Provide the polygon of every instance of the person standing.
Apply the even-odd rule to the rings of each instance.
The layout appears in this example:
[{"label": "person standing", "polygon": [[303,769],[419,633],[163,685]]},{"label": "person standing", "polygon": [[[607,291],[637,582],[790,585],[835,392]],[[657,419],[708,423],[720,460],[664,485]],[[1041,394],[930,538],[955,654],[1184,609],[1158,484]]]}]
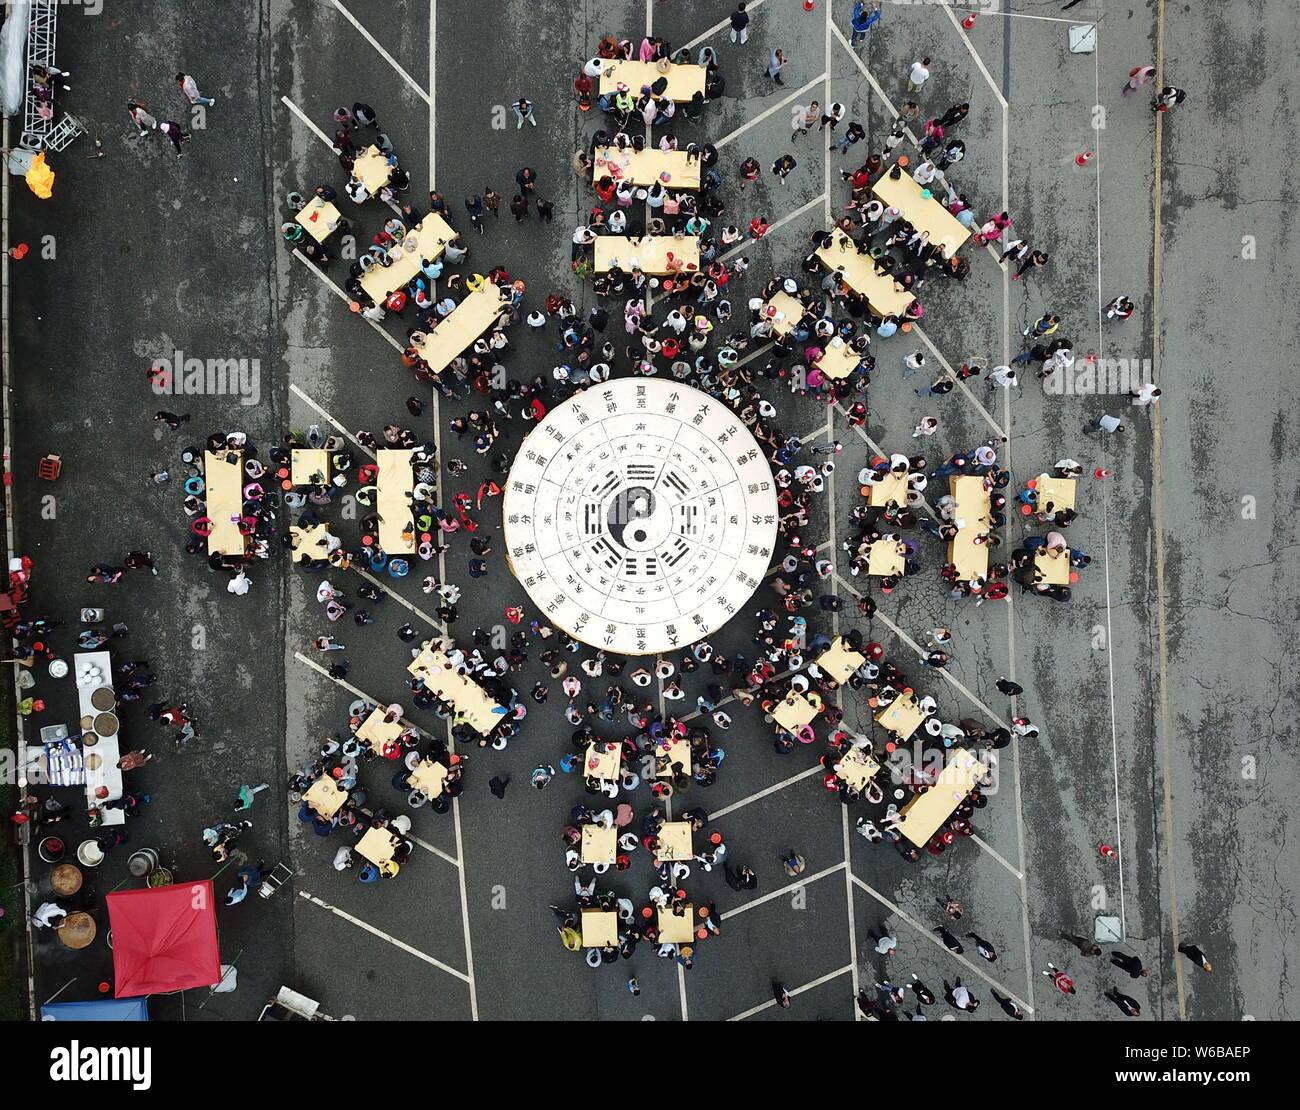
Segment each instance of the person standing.
[{"label": "person standing", "polygon": [[855,46],[864,40],[872,26],[881,19],[881,13],[879,5],[870,10],[865,0],[856,0],[851,17],[851,32],[850,47]]},{"label": "person standing", "polygon": [[1134,399],[1132,403],[1137,407],[1146,408],[1154,404],[1159,400],[1162,391],[1152,383],[1145,383],[1130,394]]},{"label": "person standing", "polygon": [[1117,988],[1111,987],[1104,996],[1113,1001],[1124,1014],[1129,1017],[1140,1017],[1141,1009],[1139,1003],[1133,998],[1122,993]]},{"label": "person standing", "polygon": [[1178,951],[1202,968],[1205,972],[1209,973],[1213,971],[1213,966],[1205,954],[1198,946],[1184,942],[1178,945]]},{"label": "person standing", "polygon": [[1054,986],[1063,994],[1072,995],[1076,994],[1073,980],[1064,972],[1049,963],[1048,969],[1041,972],[1051,980]]},{"label": "person standing", "polygon": [[499,218],[499,211],[501,200],[501,195],[491,188],[487,186],[482,194],[484,208],[492,214],[495,218]]},{"label": "person standing", "polygon": [[176,81],[182,92],[192,105],[214,106],[216,102],[215,98],[206,97],[199,92],[196,82],[192,75],[181,72],[176,74]]},{"label": "person standing", "polygon": [[908,76],[907,89],[909,93],[919,91],[929,78],[931,74],[929,67],[932,59],[925,55],[921,60],[913,63]]},{"label": "person standing", "polygon": [[1118,417],[1103,413],[1093,424],[1087,425],[1082,429],[1085,434],[1090,434],[1099,429],[1106,433],[1111,434],[1124,431],[1125,427]]},{"label": "person standing", "polygon": [[1011,280],[1019,280],[1029,271],[1039,269],[1047,263],[1049,257],[1047,253],[1034,249],[1021,263],[1016,273]]},{"label": "person standing", "polygon": [[784,86],[781,76],[781,72],[788,59],[784,52],[779,49],[774,49],[770,55],[767,70],[767,76],[779,86]]},{"label": "person standing", "polygon": [[529,208],[527,199],[523,195],[517,194],[512,198],[510,205],[510,210],[515,217],[517,222],[522,222],[528,215]]},{"label": "person standing", "polygon": [[943,926],[939,926],[934,929],[947,949],[958,956],[964,953],[964,948],[956,936]]},{"label": "person standing", "polygon": [[1152,80],[1156,71],[1155,65],[1141,65],[1130,70],[1128,79],[1121,90],[1122,95],[1127,96],[1130,92],[1135,91]]},{"label": "person standing", "polygon": [[1009,997],[1002,996],[995,990],[991,990],[992,995],[1002,1009],[1007,1015],[1015,1020],[1024,1020],[1024,1015],[1015,1001]]},{"label": "person standing", "polygon": [[993,944],[973,932],[966,934],[966,937],[975,941],[976,949],[978,955],[985,960],[989,962],[996,962],[998,958],[996,950]]},{"label": "person standing", "polygon": [[779,980],[774,979],[772,982],[772,988],[774,1000],[778,1006],[784,1009],[788,1009],[791,1004],[791,997],[789,993]]},{"label": "person standing", "polygon": [[483,213],[483,201],[479,195],[475,194],[465,197],[465,204],[471,224],[480,234],[484,234]]},{"label": "person standing", "polygon": [[1135,303],[1126,295],[1119,295],[1105,307],[1106,319],[1124,321],[1130,318],[1135,313]]},{"label": "person standing", "polygon": [[743,45],[747,42],[749,34],[749,25],[751,17],[746,11],[747,3],[739,2],[735,10],[730,16],[730,40],[735,44]]},{"label": "person standing", "polygon": [[1024,693],[1024,688],[1019,684],[1004,677],[1000,677],[995,684],[998,690],[1005,695],[1009,697],[1014,697]]},{"label": "person standing", "polygon": [[1152,104],[1152,113],[1167,112],[1173,107],[1183,102],[1186,98],[1186,90],[1173,86],[1165,86]]},{"label": "person standing", "polygon": [[756,873],[747,865],[741,865],[733,868],[730,863],[724,863],[724,874],[728,885],[735,891],[756,889],[757,883]]},{"label": "person standing", "polygon": [[882,931],[881,935],[877,936],[870,934],[876,941],[874,951],[878,954],[888,957],[892,957],[896,952],[897,943],[896,938]]},{"label": "person standing", "polygon": [[537,123],[532,104],[526,97],[522,96],[512,103],[512,108],[517,118],[517,130],[521,129],[525,121],[536,127]]},{"label": "person standing", "polygon": [[490,793],[499,800],[504,800],[506,788],[510,780],[509,776],[502,778],[497,776],[493,776],[488,782]]},{"label": "person standing", "polygon": [[772,166],[772,171],[783,184],[791,171],[797,166],[797,162],[792,155],[786,154],[777,159]]},{"label": "person standing", "polygon": [[133,100],[127,100],[126,107],[128,112],[137,129],[137,137],[142,137],[149,132],[158,129],[158,121],[148,110],[145,103]]},{"label": "person standing", "polygon": [[926,364],[926,359],[924,353],[918,350],[910,353],[902,358],[903,372],[903,378],[906,379],[914,372],[923,368]]},{"label": "person standing", "polygon": [[159,124],[159,129],[172,143],[176,151],[178,158],[183,156],[182,144],[190,139],[190,134],[182,129],[179,123],[168,120]]}]

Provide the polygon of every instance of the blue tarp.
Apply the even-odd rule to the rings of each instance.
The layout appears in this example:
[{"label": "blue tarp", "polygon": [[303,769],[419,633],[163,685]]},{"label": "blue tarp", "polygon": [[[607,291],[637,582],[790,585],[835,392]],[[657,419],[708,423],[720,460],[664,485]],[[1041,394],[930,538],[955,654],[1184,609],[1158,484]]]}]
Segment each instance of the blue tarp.
[{"label": "blue tarp", "polygon": [[147,1001],[143,996],[138,998],[108,999],[90,1001],[48,1004],[41,1007],[41,1020],[46,1021],[91,1021],[100,1022],[123,1021],[148,1021]]}]

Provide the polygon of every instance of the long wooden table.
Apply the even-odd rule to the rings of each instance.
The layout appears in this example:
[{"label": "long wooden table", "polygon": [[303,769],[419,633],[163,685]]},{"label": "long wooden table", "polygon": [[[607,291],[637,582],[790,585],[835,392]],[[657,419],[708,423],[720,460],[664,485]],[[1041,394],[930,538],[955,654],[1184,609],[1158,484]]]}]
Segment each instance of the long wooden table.
[{"label": "long wooden table", "polygon": [[670,64],[666,73],[661,74],[655,64],[628,60],[605,61],[600,78],[598,91],[600,95],[611,95],[617,92],[619,83],[626,84],[634,99],[640,96],[641,87],[653,85],[662,75],[667,77],[666,97],[675,102],[690,101],[697,91],[703,96],[705,90],[706,70],[703,66]]},{"label": "long wooden table", "polygon": [[323,243],[337,228],[342,217],[340,212],[334,204],[314,196],[295,216],[295,221],[303,227],[310,236],[318,242]]},{"label": "long wooden table", "polygon": [[771,318],[774,333],[784,336],[792,332],[806,311],[804,305],[796,298],[782,291],[777,291],[765,304],[776,308],[778,315]]},{"label": "long wooden table", "polygon": [[471,293],[420,342],[413,344],[432,372],[439,373],[496,323],[497,319],[510,307],[510,293],[491,282],[486,282],[483,286]]},{"label": "long wooden table", "polygon": [[866,298],[872,311],[882,317],[888,315],[901,316],[915,298],[907,291],[897,288],[893,278],[876,272],[870,255],[859,254],[855,243],[837,227],[833,233],[834,240],[831,246],[819,249],[816,253],[819,260],[830,271],[842,270],[847,284],[858,293]]},{"label": "long wooden table", "polygon": [[664,151],[657,148],[648,148],[638,151],[629,148],[621,151],[615,147],[603,146],[596,148],[593,169],[593,185],[608,175],[616,181],[623,180],[639,186],[648,186],[661,179],[661,173],[668,173],[669,179],[661,183],[668,189],[699,190],[701,181],[699,158],[690,158],[685,151]]},{"label": "long wooden table", "polygon": [[388,266],[373,265],[360,279],[360,285],[376,304],[381,304],[390,293],[405,286],[421,272],[423,260],[435,261],[444,251],[446,246],[458,233],[437,213],[429,213],[415,228],[409,229],[397,251],[401,256],[393,259],[393,248],[388,251],[392,260]]},{"label": "long wooden table", "polygon": [[958,526],[958,534],[949,544],[948,559],[956,568],[958,581],[966,581],[987,575],[989,559],[988,544],[974,542],[977,537],[989,529],[990,494],[984,489],[983,478],[975,476],[950,476],[950,491],[954,500],[953,520]]},{"label": "long wooden table", "polygon": [[862,356],[840,337],[836,336],[832,338],[824,350],[822,356],[813,364],[824,376],[833,380],[837,380],[849,377],[857,368],[862,360]]},{"label": "long wooden table", "polygon": [[898,826],[899,831],[918,847],[923,847],[951,815],[969,793],[988,774],[988,768],[966,749],[954,748],[948,762],[936,783],[904,805],[901,810],[904,819]]},{"label": "long wooden table", "polygon": [[[402,448],[384,448],[376,451],[378,469],[376,502],[379,519],[379,546],[388,555],[413,553],[416,549],[413,518],[410,495],[414,492],[414,476],[411,464],[412,449]],[[404,530],[410,528],[409,532],[404,535]]]},{"label": "long wooden table", "polygon": [[1070,561],[1068,549],[1049,550],[1046,546],[1038,549],[1035,556],[1035,581],[1055,585],[1068,585],[1070,578]]},{"label": "long wooden table", "polygon": [[[207,539],[208,553],[226,556],[243,556],[247,549],[247,537],[242,534],[239,527],[243,504],[243,451],[224,449],[218,452],[205,451],[204,485],[205,489],[206,513],[211,523],[211,531]],[[234,455],[234,461],[228,461],[228,457]]]},{"label": "long wooden table", "polygon": [[351,176],[362,183],[372,198],[376,197],[379,191],[391,181],[392,167],[385,156],[373,144],[357,156],[354,160]]},{"label": "long wooden table", "polygon": [[929,232],[930,242],[942,246],[948,256],[954,254],[972,234],[933,196],[923,196],[924,189],[905,171],[895,182],[887,171],[872,187],[873,193],[886,205],[898,208],[903,215],[918,231]]},{"label": "long wooden table", "polygon": [[594,240],[594,269],[599,272],[608,271],[616,264],[626,271],[631,271],[634,260],[645,274],[661,276],[669,273],[668,259],[670,255],[684,263],[683,272],[698,272],[700,265],[698,238],[688,236],[681,239],[671,236],[632,238],[604,234]]},{"label": "long wooden table", "polygon": [[430,641],[408,667],[408,672],[422,678],[427,688],[454,708],[458,719],[463,720],[485,737],[504,717],[505,709],[489,697],[478,683],[456,670],[445,653],[432,647]]}]

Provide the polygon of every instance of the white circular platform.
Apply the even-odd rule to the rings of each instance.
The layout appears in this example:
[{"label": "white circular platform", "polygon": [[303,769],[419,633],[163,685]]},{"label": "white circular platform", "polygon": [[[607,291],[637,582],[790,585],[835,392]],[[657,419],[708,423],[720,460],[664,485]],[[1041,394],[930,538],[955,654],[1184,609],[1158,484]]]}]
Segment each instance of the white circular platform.
[{"label": "white circular platform", "polygon": [[524,441],[515,458],[504,490],[504,536],[511,568],[547,621],[585,643],[620,654],[651,655],[687,646],[715,631],[736,614],[758,588],[771,562],[777,530],[777,492],[767,458],[755,439],[730,409],[703,392],[675,382],[650,379],[617,379],[589,389],[552,410]]}]

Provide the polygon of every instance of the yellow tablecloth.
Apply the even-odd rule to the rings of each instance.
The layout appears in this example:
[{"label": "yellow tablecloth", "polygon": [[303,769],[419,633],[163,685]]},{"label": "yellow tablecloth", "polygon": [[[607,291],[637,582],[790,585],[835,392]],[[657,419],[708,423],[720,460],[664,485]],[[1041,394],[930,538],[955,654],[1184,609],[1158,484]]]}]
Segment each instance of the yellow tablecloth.
[{"label": "yellow tablecloth", "polygon": [[1071,478],[1062,479],[1043,474],[1036,479],[1037,507],[1039,511],[1056,511],[1075,508],[1076,480]]},{"label": "yellow tablecloth", "polygon": [[690,861],[694,856],[691,838],[691,827],[689,821],[669,821],[662,825],[658,834],[657,862],[668,861]]},{"label": "yellow tablecloth", "polygon": [[669,273],[668,255],[685,262],[684,272],[698,271],[700,267],[698,238],[692,237],[676,238],[672,236],[632,238],[608,235],[597,237],[594,243],[594,269],[599,272],[608,271],[616,264],[629,273],[635,260],[643,272],[650,275],[664,275]]},{"label": "yellow tablecloth", "polygon": [[314,559],[325,559],[328,554],[328,545],[325,539],[331,534],[329,524],[318,524],[309,529],[304,529],[295,525],[291,527],[291,547],[294,552],[300,551]]},{"label": "yellow tablecloth", "polygon": [[816,660],[816,665],[836,683],[844,683],[860,667],[866,662],[866,657],[848,647],[843,637],[836,637],[831,644]]},{"label": "yellow tablecloth", "polygon": [[385,711],[381,708],[376,708],[358,728],[355,736],[380,755],[386,745],[396,740],[405,729],[401,721],[385,722]]},{"label": "yellow tablecloth", "polygon": [[332,234],[341,218],[341,213],[334,204],[315,196],[296,214],[295,219],[316,242],[323,242]]},{"label": "yellow tablecloth", "polygon": [[414,345],[428,364],[431,371],[439,373],[489,329],[509,306],[510,294],[490,281],[469,295],[421,342]]},{"label": "yellow tablecloth", "polygon": [[876,273],[870,256],[859,254],[853,241],[838,228],[833,231],[834,241],[830,247],[819,249],[816,253],[819,260],[831,271],[843,270],[846,283],[859,294],[866,297],[873,312],[882,317],[888,315],[901,316],[914,299],[910,293],[896,288],[894,278]]},{"label": "yellow tablecloth", "polygon": [[448,774],[448,767],[432,759],[422,759],[410,773],[409,781],[412,788],[420,791],[431,799],[439,797],[443,792]]},{"label": "yellow tablecloth", "polygon": [[471,678],[456,671],[445,654],[427,645],[408,667],[408,672],[420,676],[435,695],[455,708],[458,719],[467,723],[485,737],[504,717],[503,707],[489,697],[480,685]]},{"label": "yellow tablecloth", "polygon": [[584,777],[604,781],[618,781],[620,777],[621,757],[621,746],[610,742],[607,750],[601,751],[597,744],[593,743],[587,746],[583,769]]},{"label": "yellow tablecloth", "polygon": [[291,454],[290,482],[296,487],[317,484],[327,484],[330,480],[330,465],[329,454],[326,450],[293,448]]},{"label": "yellow tablecloth", "polygon": [[816,708],[800,693],[792,692],[772,709],[772,715],[777,724],[793,734],[816,717]]},{"label": "yellow tablecloth", "polygon": [[661,742],[656,745],[655,752],[656,757],[667,756],[668,764],[663,770],[658,771],[656,777],[663,778],[669,778],[673,776],[672,764],[676,762],[681,764],[686,774],[690,774],[692,770],[692,763],[690,745],[688,741],[681,739],[673,739],[666,746]]},{"label": "yellow tablecloth", "polygon": [[[430,213],[414,228],[409,230],[399,249],[401,256],[390,262],[388,266],[374,266],[361,277],[360,285],[376,304],[380,304],[392,292],[407,285],[420,271],[424,260],[435,261],[444,251],[446,246],[456,235],[455,230],[438,214]],[[415,243],[409,245],[413,235]]]},{"label": "yellow tablecloth", "polygon": [[776,334],[783,336],[791,332],[804,314],[805,310],[803,304],[796,298],[780,290],[770,298],[767,304],[776,308],[779,316],[772,318],[773,329]]},{"label": "yellow tablecloth", "polygon": [[901,575],[906,567],[901,542],[881,539],[876,541],[871,545],[868,563],[868,574],[874,576]]},{"label": "yellow tablecloth", "polygon": [[1070,567],[1068,550],[1064,549],[1054,553],[1045,547],[1039,549],[1035,557],[1035,580],[1054,585],[1065,585],[1069,584]]},{"label": "yellow tablecloth", "polygon": [[355,848],[355,852],[378,867],[392,860],[397,842],[395,837],[388,829],[372,827],[366,831]]},{"label": "yellow tablecloth", "polygon": [[987,767],[965,749],[955,748],[937,783],[921,794],[916,796],[901,809],[904,819],[898,826],[900,832],[918,847],[923,847],[950,816],[965,797],[987,774]]},{"label": "yellow tablecloth", "polygon": [[[237,523],[242,514],[243,452],[223,450],[217,453],[205,451],[205,471],[204,475],[206,512],[213,529],[208,537],[208,553],[226,556],[244,555],[246,551],[246,537],[241,534]],[[227,456],[234,454],[234,462],[227,461]]]},{"label": "yellow tablecloth", "polygon": [[907,741],[925,719],[925,715],[921,709],[915,695],[900,695],[888,706],[876,715],[876,722],[894,734],[897,742]]},{"label": "yellow tablecloth", "polygon": [[669,64],[666,74],[660,74],[655,64],[626,60],[606,61],[600,78],[598,91],[600,95],[615,94],[620,82],[627,85],[632,98],[637,99],[643,86],[650,86],[662,76],[666,76],[668,80],[665,95],[674,102],[690,101],[696,92],[704,94],[706,70],[703,66]]},{"label": "yellow tablecloth", "polygon": [[614,147],[596,147],[592,180],[594,184],[607,175],[615,180],[622,179],[640,186],[648,186],[660,179],[660,173],[667,172],[671,179],[662,183],[667,190],[698,190],[700,186],[700,160],[688,158],[685,151],[662,151],[657,148],[648,148],[638,152],[631,149],[620,151]]},{"label": "yellow tablecloth", "polygon": [[657,918],[660,943],[686,944],[694,940],[694,911],[693,904],[688,904],[681,914],[674,913],[669,909],[662,908],[658,910]]},{"label": "yellow tablecloth", "polygon": [[868,501],[871,506],[882,507],[887,506],[891,500],[901,506],[905,506],[907,502],[907,474],[895,474],[889,471],[885,477],[879,480],[868,487]]},{"label": "yellow tablecloth", "polygon": [[380,189],[387,185],[392,175],[392,168],[385,157],[376,146],[372,145],[355,158],[351,176],[362,182],[372,197],[376,196]]},{"label": "yellow tablecloth", "polygon": [[[909,222],[920,232],[930,232],[930,242],[943,246],[947,255],[951,256],[972,234],[933,196],[927,198],[922,195],[923,187],[917,184],[907,172],[902,173],[897,181],[892,180],[887,172],[872,186],[872,191],[884,204],[898,208]],[[935,188],[942,188],[936,181]]]},{"label": "yellow tablecloth", "polygon": [[593,948],[617,944],[618,917],[616,912],[590,909],[584,909],[581,913],[581,927],[582,943],[584,947]]},{"label": "yellow tablecloth", "polygon": [[976,476],[950,476],[950,492],[954,500],[953,518],[959,529],[957,536],[948,545],[948,560],[956,567],[958,580],[966,581],[987,575],[989,559],[988,545],[974,543],[975,538],[989,529],[990,494],[984,489],[983,478]]},{"label": "yellow tablecloth", "polygon": [[873,759],[858,748],[851,748],[839,762],[839,777],[850,786],[861,791],[875,774],[880,770],[880,765]]},{"label": "yellow tablecloth", "polygon": [[615,862],[617,851],[617,831],[613,828],[606,829],[600,826],[588,824],[582,827],[581,852],[581,861],[585,864],[605,863],[610,864]]},{"label": "yellow tablecloth", "polygon": [[[416,549],[410,495],[414,489],[414,478],[411,462],[412,450],[403,448],[384,448],[376,451],[378,468],[376,506],[379,517],[379,546],[388,556],[413,553]],[[405,538],[402,530],[409,528],[409,532]]]},{"label": "yellow tablecloth", "polygon": [[303,799],[313,811],[326,820],[332,818],[347,801],[348,792],[340,787],[332,777],[325,775],[315,781],[303,795]]}]

